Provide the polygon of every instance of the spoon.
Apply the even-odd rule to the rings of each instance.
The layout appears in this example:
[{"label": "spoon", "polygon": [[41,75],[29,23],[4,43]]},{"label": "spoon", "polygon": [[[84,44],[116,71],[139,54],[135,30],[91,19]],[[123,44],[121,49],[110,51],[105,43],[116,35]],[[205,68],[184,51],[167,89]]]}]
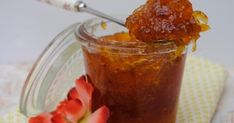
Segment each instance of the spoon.
[{"label": "spoon", "polygon": [[37,0],[43,2],[59,7],[70,11],[81,12],[86,12],[93,15],[106,19],[110,21],[114,22],[123,26],[125,26],[125,22],[121,20],[115,18],[106,14],[89,7],[82,1],[68,0]]}]

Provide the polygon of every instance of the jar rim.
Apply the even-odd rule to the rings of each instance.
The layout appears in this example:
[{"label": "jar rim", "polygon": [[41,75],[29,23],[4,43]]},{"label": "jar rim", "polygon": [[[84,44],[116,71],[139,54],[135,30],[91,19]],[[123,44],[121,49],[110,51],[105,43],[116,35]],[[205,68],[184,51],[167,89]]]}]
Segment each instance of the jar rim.
[{"label": "jar rim", "polygon": [[[105,41],[107,40],[101,40],[100,37],[99,37],[92,32],[90,32],[89,33],[88,28],[94,28],[94,32],[97,26],[101,26],[101,22],[107,23],[111,23],[115,24],[116,23],[100,18],[96,17],[88,20],[84,22],[79,26],[75,29],[75,35],[79,42],[84,46],[88,44],[89,46],[100,47],[107,47],[112,49],[125,50],[137,50],[151,46],[157,47],[158,48],[154,51],[154,54],[159,54],[168,53],[176,51],[177,47],[174,41],[169,41],[171,40],[166,41],[164,40],[153,42],[147,42],[137,41],[139,40],[128,42],[130,41],[123,41],[111,40]],[[94,22],[96,22],[96,23],[92,25],[94,26],[90,25]],[[120,32],[115,32],[118,33]]]}]

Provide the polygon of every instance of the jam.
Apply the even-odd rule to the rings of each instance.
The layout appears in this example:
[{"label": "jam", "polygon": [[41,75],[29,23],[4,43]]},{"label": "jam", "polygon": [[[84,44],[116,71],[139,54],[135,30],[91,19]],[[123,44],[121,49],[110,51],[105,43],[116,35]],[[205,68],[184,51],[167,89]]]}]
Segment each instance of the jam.
[{"label": "jam", "polygon": [[[148,42],[166,40],[173,40],[181,44],[181,39],[183,44],[187,45],[190,41],[199,39],[199,34],[200,32],[208,30],[209,26],[207,25],[207,17],[204,13],[197,11],[193,11],[192,5],[189,0],[148,0],[146,4],[143,5],[134,11],[133,14],[128,17],[126,21],[126,26],[129,30],[130,35],[138,40]],[[199,20],[206,20],[202,22]]]},{"label": "jam", "polygon": [[[185,60],[185,54],[181,54],[177,58],[173,57],[176,53],[176,51],[168,53],[163,53],[155,54],[150,51],[145,55],[131,53],[131,54],[120,52],[107,48],[91,48],[82,47],[83,51],[86,71],[90,82],[94,85],[94,89],[92,109],[97,110],[100,106],[105,105],[110,109],[110,116],[107,123],[175,123],[178,99]],[[118,34],[102,37],[99,42],[109,40],[128,41],[132,40],[127,33],[116,33]]]},{"label": "jam", "polygon": [[[126,20],[126,27],[130,30],[127,32],[119,32],[115,34],[103,36],[96,39],[95,43],[88,43],[82,46],[83,53],[85,64],[85,69],[89,80],[92,84],[94,88],[92,110],[97,110],[100,106],[105,105],[110,109],[110,116],[107,123],[175,123],[176,119],[177,106],[186,56],[186,46],[191,42],[197,43],[196,42],[200,35],[200,32],[208,30],[209,26],[207,24],[208,18],[203,12],[197,11],[193,11],[192,4],[187,0],[148,0],[146,4],[143,5],[133,12]],[[137,41],[145,45],[139,46],[128,46],[129,43],[137,43]],[[101,24],[102,29],[107,29],[107,25]],[[106,46],[106,42],[112,45]],[[120,46],[119,43],[125,44]],[[90,41],[87,37],[86,41]],[[196,47],[194,44],[194,51]]]},{"label": "jam", "polygon": [[108,123],[173,123],[175,122],[178,99],[183,71],[185,58],[185,55],[181,55],[175,59],[171,60],[171,55],[174,55],[174,52],[166,54],[158,55],[135,55],[124,55],[118,54],[118,55],[114,52],[109,52],[101,50],[93,52],[89,52],[86,48],[83,48],[85,63],[86,72],[95,89],[94,88],[93,101],[93,110],[95,110],[101,106],[105,104],[111,111]]}]

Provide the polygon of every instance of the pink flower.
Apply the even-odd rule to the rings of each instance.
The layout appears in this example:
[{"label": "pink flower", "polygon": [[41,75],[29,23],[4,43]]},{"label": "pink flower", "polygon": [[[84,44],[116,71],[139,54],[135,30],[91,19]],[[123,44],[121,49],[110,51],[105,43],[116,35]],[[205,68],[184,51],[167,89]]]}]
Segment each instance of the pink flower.
[{"label": "pink flower", "polygon": [[93,113],[91,113],[92,98],[93,88],[91,84],[85,79],[85,76],[83,76],[76,80],[76,87],[72,88],[69,92],[66,99],[59,104],[56,109],[56,110],[50,113],[43,113],[37,116],[29,118],[29,123],[106,123],[109,116],[109,109],[105,106],[103,106]]}]

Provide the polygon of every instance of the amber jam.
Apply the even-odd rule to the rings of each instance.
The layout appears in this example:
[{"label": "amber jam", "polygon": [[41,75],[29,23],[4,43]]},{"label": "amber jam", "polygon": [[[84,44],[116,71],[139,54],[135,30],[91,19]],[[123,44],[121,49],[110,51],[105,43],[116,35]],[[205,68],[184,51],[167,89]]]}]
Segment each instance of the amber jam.
[{"label": "amber jam", "polygon": [[196,41],[200,36],[199,32],[205,31],[209,29],[208,22],[208,18],[203,12],[199,11],[193,11],[192,5],[189,0],[148,0],[145,4],[141,6],[133,12],[133,14],[128,17],[126,21],[126,25],[129,30],[131,36],[139,40],[147,42],[157,41],[164,40],[173,40],[178,43],[182,43],[186,45],[191,41]]},{"label": "amber jam", "polygon": [[[111,113],[107,123],[175,123],[179,95],[185,60],[186,55],[185,51],[188,44],[192,41],[196,42],[200,35],[200,32],[208,30],[210,28],[207,24],[207,16],[203,13],[199,11],[193,11],[192,6],[189,0],[148,0],[147,2],[136,10],[127,18],[126,23],[127,31],[120,31],[96,37],[92,33],[98,30],[94,29],[93,31],[85,31],[82,33],[91,32],[85,36],[81,33],[83,56],[84,54],[85,67],[88,78],[95,88],[93,98],[92,108],[95,110],[105,104],[109,108]],[[105,31],[109,26],[105,23],[100,23]],[[86,24],[84,27],[92,29],[98,25],[96,24],[92,27]]]},{"label": "amber jam", "polygon": [[177,51],[177,47],[173,42],[163,43],[155,43],[149,44],[145,43],[143,47],[125,46],[123,49],[113,44],[113,46],[106,46],[101,44],[109,41],[112,42],[113,40],[122,42],[126,41],[129,42],[133,42],[127,33],[119,33],[117,34],[103,37],[98,39],[98,46],[92,44],[82,46],[85,64],[85,69],[88,77],[92,83],[95,89],[93,97],[93,111],[105,104],[110,110],[111,114],[107,123],[174,123],[176,118],[176,114],[179,94],[185,59],[185,53],[175,57]]}]

